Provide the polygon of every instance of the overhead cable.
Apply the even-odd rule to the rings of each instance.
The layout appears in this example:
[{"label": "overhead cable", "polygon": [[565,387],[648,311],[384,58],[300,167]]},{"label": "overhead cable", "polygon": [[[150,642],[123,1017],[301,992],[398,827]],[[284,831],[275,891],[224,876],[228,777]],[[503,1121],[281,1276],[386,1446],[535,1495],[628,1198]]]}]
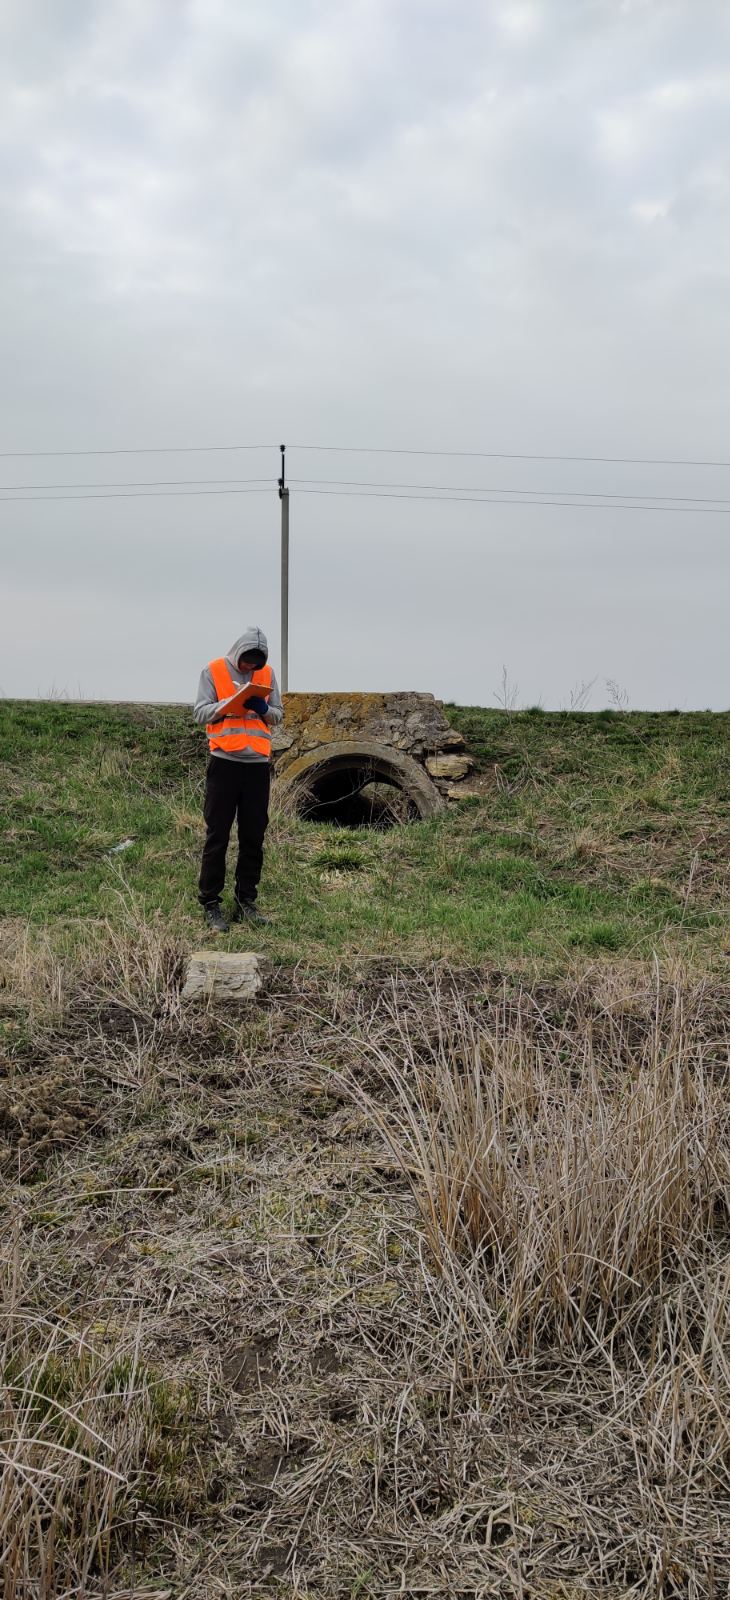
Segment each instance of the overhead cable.
[{"label": "overhead cable", "polygon": [[279,445],[263,444],[234,444],[228,445],[133,447],[98,448],[77,450],[67,449],[56,450],[0,451],[0,458],[78,457],[87,456],[192,453],[201,453],[262,450],[279,450]]},{"label": "overhead cable", "polygon": [[[276,481],[272,475],[262,477],[241,479],[237,478],[223,478],[184,480],[156,480],[100,481],[77,483],[37,483],[0,485],[0,494],[15,490],[41,491],[88,489],[88,490],[150,488],[198,485],[256,484],[274,486]],[[319,482],[323,480],[311,480]]]},{"label": "overhead cable", "polygon": [[[376,498],[418,501],[430,503],[469,503],[487,506],[534,506],[588,510],[603,509],[619,512],[634,511],[662,514],[730,515],[730,505],[709,506],[701,504],[673,505],[644,504],[639,502],[623,503],[593,500],[588,504],[579,500],[507,498],[498,495],[459,493],[419,493],[343,488],[318,488],[301,486],[298,493],[331,497]],[[56,502],[114,500],[129,498],[188,498],[207,496],[266,494],[270,490],[263,488],[217,488],[213,489],[189,489],[135,490],[131,492],[99,492],[76,494],[48,494],[0,495],[0,504],[49,503]]]},{"label": "overhead cable", "polygon": [[[458,496],[469,493],[541,496],[564,495],[575,498],[629,501],[637,498],[637,491],[632,494],[603,491],[571,490],[563,488],[553,490],[545,488],[531,489],[524,487],[515,488],[500,486],[462,486],[449,485],[369,482],[361,480],[306,479],[289,478],[290,484],[326,486],[333,484],[354,488],[438,491],[454,493]],[[678,502],[700,505],[730,506],[730,500],[719,496],[697,497],[647,494],[639,490],[638,496],[641,500]]]},{"label": "overhead cable", "polygon": [[293,444],[286,448],[325,452],[431,456],[458,458],[599,463],[639,465],[730,468],[730,460],[710,460],[666,458],[621,457],[543,453],[539,454],[493,451],[422,449],[399,447],[343,446],[339,445]]},{"label": "overhead cable", "polygon": [[[561,497],[582,500],[650,501],[695,505],[730,506],[730,500],[719,496],[681,496],[666,494],[649,494],[642,491],[633,494],[608,491],[569,490],[563,486],[557,489],[497,486],[453,485],[311,478],[289,478],[290,484],[327,489],[334,486],[369,490],[418,491],[442,494],[452,493],[459,498],[469,494],[535,497]],[[104,491],[207,486],[222,491],[229,486],[250,485],[276,486],[276,480],[270,476],[254,478],[223,477],[199,479],[104,481],[56,483],[15,483],[0,485],[0,496],[12,497],[16,491],[23,491],[23,498],[50,497],[52,491]]]},{"label": "overhead cable", "polygon": [[179,498],[218,495],[268,494],[268,489],[244,488],[223,489],[207,490],[185,489],[187,490],[137,491],[130,493],[113,492],[109,493],[30,495],[0,495],[0,503],[49,503],[59,501],[113,500],[123,498],[158,498],[175,497]]},{"label": "overhead cable", "polygon": [[684,506],[665,506],[636,503],[620,504],[595,501],[589,506],[573,500],[530,500],[491,498],[485,496],[442,494],[431,495],[348,489],[336,489],[300,488],[299,493],[338,497],[383,498],[394,500],[414,500],[432,503],[474,503],[487,506],[492,505],[562,507],[581,510],[604,509],[618,512],[639,511],[661,514],[685,514],[730,516],[730,507]]},{"label": "overhead cable", "polygon": [[[398,455],[451,458],[572,462],[724,469],[730,468],[730,460],[683,458],[618,457],[610,455],[593,455],[550,453],[539,453],[452,449],[320,444],[291,444],[287,448],[305,451],[352,454]],[[0,459],[109,456],[126,455],[207,453],[266,450],[279,451],[280,444],[233,443],[229,444],[140,447],[117,447],[85,449],[15,450],[0,451]]]}]

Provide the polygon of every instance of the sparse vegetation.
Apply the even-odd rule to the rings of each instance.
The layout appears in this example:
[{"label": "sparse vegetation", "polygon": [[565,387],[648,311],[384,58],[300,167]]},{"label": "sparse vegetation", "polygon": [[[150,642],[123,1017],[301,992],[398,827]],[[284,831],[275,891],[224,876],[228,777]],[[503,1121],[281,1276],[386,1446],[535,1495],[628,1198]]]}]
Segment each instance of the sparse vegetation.
[{"label": "sparse vegetation", "polygon": [[[730,1006],[724,968],[728,809],[725,718],[451,711],[480,758],[475,798],[442,822],[380,832],[326,829],[275,816],[266,894],[277,916],[266,945],[275,958],[259,1001],[237,1011],[180,1002],[186,954],[202,938],[194,903],[200,756],[180,713],[53,705],[28,753],[5,740],[11,847],[4,865],[9,909],[0,944],[0,1160],[4,1205],[0,1515],[2,1600],[210,1600],[408,1594],[674,1600],[724,1600],[730,1581],[726,1512],[730,1497]],[[120,859],[105,852],[134,835]]]}]

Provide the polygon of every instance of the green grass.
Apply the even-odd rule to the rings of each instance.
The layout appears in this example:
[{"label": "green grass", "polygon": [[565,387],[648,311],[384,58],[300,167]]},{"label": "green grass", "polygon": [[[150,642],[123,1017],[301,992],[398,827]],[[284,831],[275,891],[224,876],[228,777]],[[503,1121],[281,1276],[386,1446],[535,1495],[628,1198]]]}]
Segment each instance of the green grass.
[{"label": "green grass", "polygon": [[[454,960],[558,968],[571,964],[578,952],[634,958],[677,953],[710,966],[725,961],[730,848],[730,714],[511,713],[449,706],[447,714],[475,757],[480,794],[438,818],[383,833],[337,829],[275,814],[268,840],[261,898],[275,921],[259,941],[277,958],[324,963],[380,955],[416,961],[445,955]],[[148,917],[170,921],[194,942],[205,942],[196,901],[206,743],[183,708],[7,701],[0,704],[0,883],[3,915],[55,930],[54,937],[72,945],[93,921],[122,921],[131,900]],[[229,936],[232,948],[251,940],[239,929]],[[131,837],[132,846],[116,856],[109,851]]]}]

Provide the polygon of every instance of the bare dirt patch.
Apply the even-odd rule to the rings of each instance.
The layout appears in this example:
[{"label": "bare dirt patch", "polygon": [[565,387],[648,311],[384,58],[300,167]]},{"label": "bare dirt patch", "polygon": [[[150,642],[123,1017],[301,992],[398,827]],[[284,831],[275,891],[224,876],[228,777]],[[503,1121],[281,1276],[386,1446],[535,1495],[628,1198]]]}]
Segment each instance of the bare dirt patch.
[{"label": "bare dirt patch", "polygon": [[238,1395],[245,1395],[275,1381],[277,1371],[274,1358],[275,1340],[255,1340],[234,1349],[222,1361],[222,1374],[224,1381],[230,1384],[232,1390]]},{"label": "bare dirt patch", "polygon": [[87,1090],[82,1071],[69,1055],[58,1054],[49,1062],[40,1062],[17,1073],[9,1061],[0,1065],[0,1173],[8,1172],[14,1167],[25,1181],[31,1180],[52,1152],[71,1147],[93,1130],[101,1136],[104,1118],[98,1103]]}]

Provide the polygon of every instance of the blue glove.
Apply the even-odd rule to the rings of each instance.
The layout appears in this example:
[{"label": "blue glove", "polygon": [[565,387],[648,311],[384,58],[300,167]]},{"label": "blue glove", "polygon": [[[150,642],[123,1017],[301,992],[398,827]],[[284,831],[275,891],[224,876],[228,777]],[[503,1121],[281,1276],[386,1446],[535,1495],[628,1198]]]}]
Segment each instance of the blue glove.
[{"label": "blue glove", "polygon": [[249,712],[253,712],[260,719],[265,721],[268,708],[266,700],[262,697],[251,697],[246,702],[245,709]]}]

